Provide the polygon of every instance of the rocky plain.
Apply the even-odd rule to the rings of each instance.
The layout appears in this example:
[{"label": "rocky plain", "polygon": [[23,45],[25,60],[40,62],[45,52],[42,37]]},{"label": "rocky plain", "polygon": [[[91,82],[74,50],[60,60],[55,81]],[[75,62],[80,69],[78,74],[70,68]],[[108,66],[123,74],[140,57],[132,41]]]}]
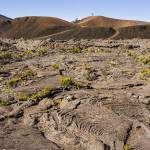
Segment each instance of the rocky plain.
[{"label": "rocky plain", "polygon": [[50,39],[42,40],[25,40],[23,39],[13,40],[2,38],[0,40],[0,150],[150,150],[150,40],[139,39],[125,40],[102,40],[98,39],[92,40],[54,40]]}]

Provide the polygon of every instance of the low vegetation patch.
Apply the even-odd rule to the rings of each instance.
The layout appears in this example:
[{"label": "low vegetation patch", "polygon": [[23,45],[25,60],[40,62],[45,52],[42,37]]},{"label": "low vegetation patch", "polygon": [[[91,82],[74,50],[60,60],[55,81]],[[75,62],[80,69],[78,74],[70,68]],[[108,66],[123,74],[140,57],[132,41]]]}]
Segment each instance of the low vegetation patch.
[{"label": "low vegetation patch", "polygon": [[8,106],[8,101],[6,100],[0,100],[0,105],[3,106]]},{"label": "low vegetation patch", "polygon": [[144,69],[140,71],[140,73],[139,78],[143,80],[150,80],[150,69]]},{"label": "low vegetation patch", "polygon": [[124,150],[130,150],[130,148],[128,144],[125,144],[124,146]]},{"label": "low vegetation patch", "polygon": [[89,87],[89,85],[87,85],[80,81],[74,81],[72,78],[63,76],[60,81],[61,88],[62,86],[64,90],[65,89],[69,89],[72,88],[79,89],[85,87]]},{"label": "low vegetation patch", "polygon": [[2,51],[0,54],[0,58],[3,59],[11,59],[12,57],[12,53],[8,51]]},{"label": "low vegetation patch", "polygon": [[12,53],[8,51],[3,51],[1,52],[0,53],[0,61],[2,64],[6,64],[10,62],[12,59]]},{"label": "low vegetation patch", "polygon": [[51,66],[53,71],[55,71],[59,69],[59,65],[57,64],[52,64]]},{"label": "low vegetation patch", "polygon": [[42,56],[46,54],[47,53],[47,49],[43,47],[41,47],[37,49],[36,52],[39,56]]},{"label": "low vegetation patch", "polygon": [[60,81],[60,85],[64,88],[66,89],[72,87],[74,85],[74,81],[69,77],[67,77],[63,76]]},{"label": "low vegetation patch", "polygon": [[62,49],[63,52],[78,53],[82,53],[83,50],[79,47],[73,47],[75,48],[66,49]]},{"label": "low vegetation patch", "polygon": [[12,78],[8,81],[8,85],[11,87],[16,87],[18,83],[20,80],[19,78]]},{"label": "low vegetation patch", "polygon": [[53,101],[53,106],[57,106],[61,104],[63,100],[64,99],[56,99],[54,100]]},{"label": "low vegetation patch", "polygon": [[88,81],[92,81],[96,79],[95,69],[90,66],[91,65],[86,65],[85,67],[85,71],[84,75]]},{"label": "low vegetation patch", "polygon": [[8,82],[9,87],[16,87],[18,84],[19,83],[23,82],[21,81],[26,81],[31,79],[37,74],[31,70],[32,69],[26,68],[24,70],[19,72],[18,74],[11,78]]},{"label": "low vegetation patch", "polygon": [[71,52],[76,53],[81,53],[82,51],[82,49],[78,47],[74,47],[76,48],[72,48],[71,51]]},{"label": "low vegetation patch", "polygon": [[133,57],[131,58],[136,59],[137,57],[137,55],[135,51],[128,51],[128,56]]},{"label": "low vegetation patch", "polygon": [[26,58],[30,58],[36,56],[42,56],[46,54],[48,50],[46,48],[42,47],[41,47],[39,48],[38,48],[34,50],[25,50],[21,51],[17,50],[18,51],[13,51],[5,50],[0,52],[0,62],[4,64],[10,63],[11,60],[13,62],[20,61]]},{"label": "low vegetation patch", "polygon": [[35,76],[37,74],[30,69],[28,68],[26,69],[19,74],[21,75],[19,75],[22,80],[27,80]]},{"label": "low vegetation patch", "polygon": [[18,100],[22,101],[35,100],[39,100],[44,98],[48,96],[52,93],[53,89],[51,86],[47,86],[49,87],[46,87],[42,89],[36,93],[35,93],[31,95],[26,95],[22,93],[17,93],[16,96]]},{"label": "low vegetation patch", "polygon": [[146,65],[150,65],[150,55],[144,55],[139,58],[139,59],[142,63]]}]

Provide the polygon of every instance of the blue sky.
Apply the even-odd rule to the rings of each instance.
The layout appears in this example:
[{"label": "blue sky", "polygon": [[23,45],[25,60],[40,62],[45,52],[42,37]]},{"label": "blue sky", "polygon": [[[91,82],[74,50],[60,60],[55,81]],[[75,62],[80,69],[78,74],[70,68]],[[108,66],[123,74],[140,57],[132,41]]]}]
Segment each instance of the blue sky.
[{"label": "blue sky", "polygon": [[150,21],[150,0],[0,0],[0,14],[6,15],[6,16],[14,18],[20,16],[51,16],[61,18],[70,21],[74,20],[76,18],[82,18],[86,16],[90,16],[93,12],[95,16],[96,15],[99,15],[117,18],[128,19],[134,19],[141,20]]}]

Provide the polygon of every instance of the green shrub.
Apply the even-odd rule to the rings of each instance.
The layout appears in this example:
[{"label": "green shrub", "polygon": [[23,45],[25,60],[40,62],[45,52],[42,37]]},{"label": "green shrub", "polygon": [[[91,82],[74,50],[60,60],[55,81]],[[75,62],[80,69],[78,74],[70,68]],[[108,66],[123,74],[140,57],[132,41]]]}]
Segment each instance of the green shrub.
[{"label": "green shrub", "polygon": [[13,78],[8,81],[8,85],[11,87],[16,87],[20,79],[16,78]]},{"label": "green shrub", "polygon": [[14,60],[22,59],[23,55],[22,57],[21,53],[14,53],[16,54],[12,54],[14,55],[12,56]]},{"label": "green shrub", "polygon": [[30,78],[36,75],[33,71],[29,69],[25,69],[24,71],[19,73],[19,74],[16,75],[8,81],[8,85],[11,87],[16,87],[19,81],[20,82],[26,80],[29,78]]},{"label": "green shrub", "polygon": [[137,58],[137,55],[135,51],[128,51],[128,56],[129,56],[135,59]]},{"label": "green shrub", "polygon": [[37,100],[45,97],[49,95],[50,93],[51,95],[52,89],[49,85],[49,87],[46,87],[44,88],[40,91],[35,94],[34,94],[28,99],[33,99]]},{"label": "green shrub", "polygon": [[51,66],[54,71],[55,71],[59,69],[59,65],[58,64],[54,64],[52,65]]},{"label": "green shrub", "polygon": [[85,76],[87,80],[91,81],[95,79],[95,75],[94,77],[93,75],[95,71],[95,69],[93,69],[90,65],[86,65],[85,68],[85,72],[84,76]]},{"label": "green shrub", "polygon": [[30,99],[30,96],[20,93],[17,93],[17,96],[16,96],[18,100],[22,101],[26,101]]},{"label": "green shrub", "polygon": [[20,78],[24,80],[25,78],[25,80],[29,78],[33,77],[37,74],[30,69],[25,69],[22,73],[21,71]]},{"label": "green shrub", "polygon": [[140,76],[139,74],[140,79],[145,80],[150,80],[150,69],[144,69],[140,71]]},{"label": "green shrub", "polygon": [[21,58],[32,56],[34,54],[32,50],[26,50],[21,52],[17,54],[15,54],[13,55],[14,59],[23,59]]},{"label": "green shrub", "polygon": [[74,81],[69,77],[62,77],[60,81],[60,85],[65,88],[69,88],[74,85]]},{"label": "green shrub", "polygon": [[35,93],[31,95],[26,95],[21,93],[17,93],[16,96],[20,101],[35,100],[39,100],[46,97],[51,94],[51,93],[53,89],[49,86],[47,87],[46,87],[42,89],[36,93]]},{"label": "green shrub", "polygon": [[146,64],[150,65],[150,55],[146,56],[147,55],[144,55],[139,58],[139,59],[142,63],[146,65]]},{"label": "green shrub", "polygon": [[124,145],[124,150],[130,150],[129,145],[127,144]]},{"label": "green shrub", "polygon": [[0,54],[0,58],[3,59],[11,59],[12,57],[12,53],[8,51],[2,51]]},{"label": "green shrub", "polygon": [[56,99],[54,100],[53,101],[53,105],[56,106],[61,104],[63,100],[64,99]]},{"label": "green shrub", "polygon": [[46,54],[47,53],[47,49],[42,47],[40,49],[39,47],[36,51],[39,56],[42,56]]},{"label": "green shrub", "polygon": [[8,101],[6,100],[1,100],[0,103],[1,106],[8,106]]},{"label": "green shrub", "polygon": [[81,53],[82,51],[82,49],[78,47],[76,47],[70,50],[74,53]]}]

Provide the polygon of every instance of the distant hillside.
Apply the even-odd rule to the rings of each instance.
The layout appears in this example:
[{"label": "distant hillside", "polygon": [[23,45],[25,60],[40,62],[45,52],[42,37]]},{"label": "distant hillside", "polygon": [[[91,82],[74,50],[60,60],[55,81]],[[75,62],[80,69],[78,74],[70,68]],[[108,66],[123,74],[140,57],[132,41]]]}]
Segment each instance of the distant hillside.
[{"label": "distant hillside", "polygon": [[47,38],[62,39],[62,40],[66,39],[97,39],[99,38],[104,39],[108,38],[109,39],[121,39],[142,38],[146,38],[150,39],[150,23],[148,22],[139,21],[131,20],[122,20],[116,19],[100,16],[93,16],[87,17],[78,21],[74,23],[69,22],[58,18],[50,17],[40,17],[36,16],[22,17],[14,19],[11,19],[2,15],[0,15],[0,37],[11,38],[20,38],[22,37],[26,39],[38,38],[43,39]]},{"label": "distant hillside", "polygon": [[138,21],[130,20],[122,20],[110,18],[101,16],[89,16],[91,17],[87,17],[78,22],[78,25],[86,27],[107,27],[118,28],[131,26],[140,25],[147,24],[147,22]]},{"label": "distant hillside", "polygon": [[113,38],[116,39],[131,39],[135,38],[146,39],[150,39],[150,25],[141,25],[137,26],[134,26],[122,28],[118,29],[118,34]]},{"label": "distant hillside", "polygon": [[15,38],[22,38],[20,37],[27,38],[32,38],[42,36],[44,36],[57,33],[71,28],[75,25],[73,24],[68,22],[61,19],[50,17],[23,17],[21,18],[17,18],[11,21],[11,22],[1,29],[3,32],[2,36],[4,37]]},{"label": "distant hillside", "polygon": [[0,24],[3,20],[4,21],[12,20],[12,19],[7,17],[0,14]]},{"label": "distant hillside", "polygon": [[58,40],[62,40],[77,39],[100,39],[98,38],[104,39],[108,38],[116,33],[116,32],[113,28],[97,27],[76,27],[76,28],[69,30],[59,33],[45,37],[39,39],[41,39],[50,38]]},{"label": "distant hillside", "polygon": [[2,35],[2,34],[5,30],[8,25],[9,25],[12,20],[12,19],[2,15],[0,15],[0,35]]},{"label": "distant hillside", "polygon": [[138,26],[133,26],[125,27],[117,29],[102,27],[79,27],[74,29],[68,30],[67,31],[55,34],[45,37],[39,39],[53,38],[52,39],[60,40],[77,39],[131,39],[135,38],[144,39],[150,39],[150,25],[136,25]]},{"label": "distant hillside", "polygon": [[81,20],[76,23],[79,27],[75,29],[60,33],[59,33],[55,35],[51,35],[50,37],[56,39],[99,39],[97,38],[106,39],[106,38],[113,39],[122,39],[141,38],[145,38],[150,39],[150,25],[148,22],[129,20],[124,20],[114,19],[106,17],[100,16],[90,16],[92,17],[88,17]]}]

